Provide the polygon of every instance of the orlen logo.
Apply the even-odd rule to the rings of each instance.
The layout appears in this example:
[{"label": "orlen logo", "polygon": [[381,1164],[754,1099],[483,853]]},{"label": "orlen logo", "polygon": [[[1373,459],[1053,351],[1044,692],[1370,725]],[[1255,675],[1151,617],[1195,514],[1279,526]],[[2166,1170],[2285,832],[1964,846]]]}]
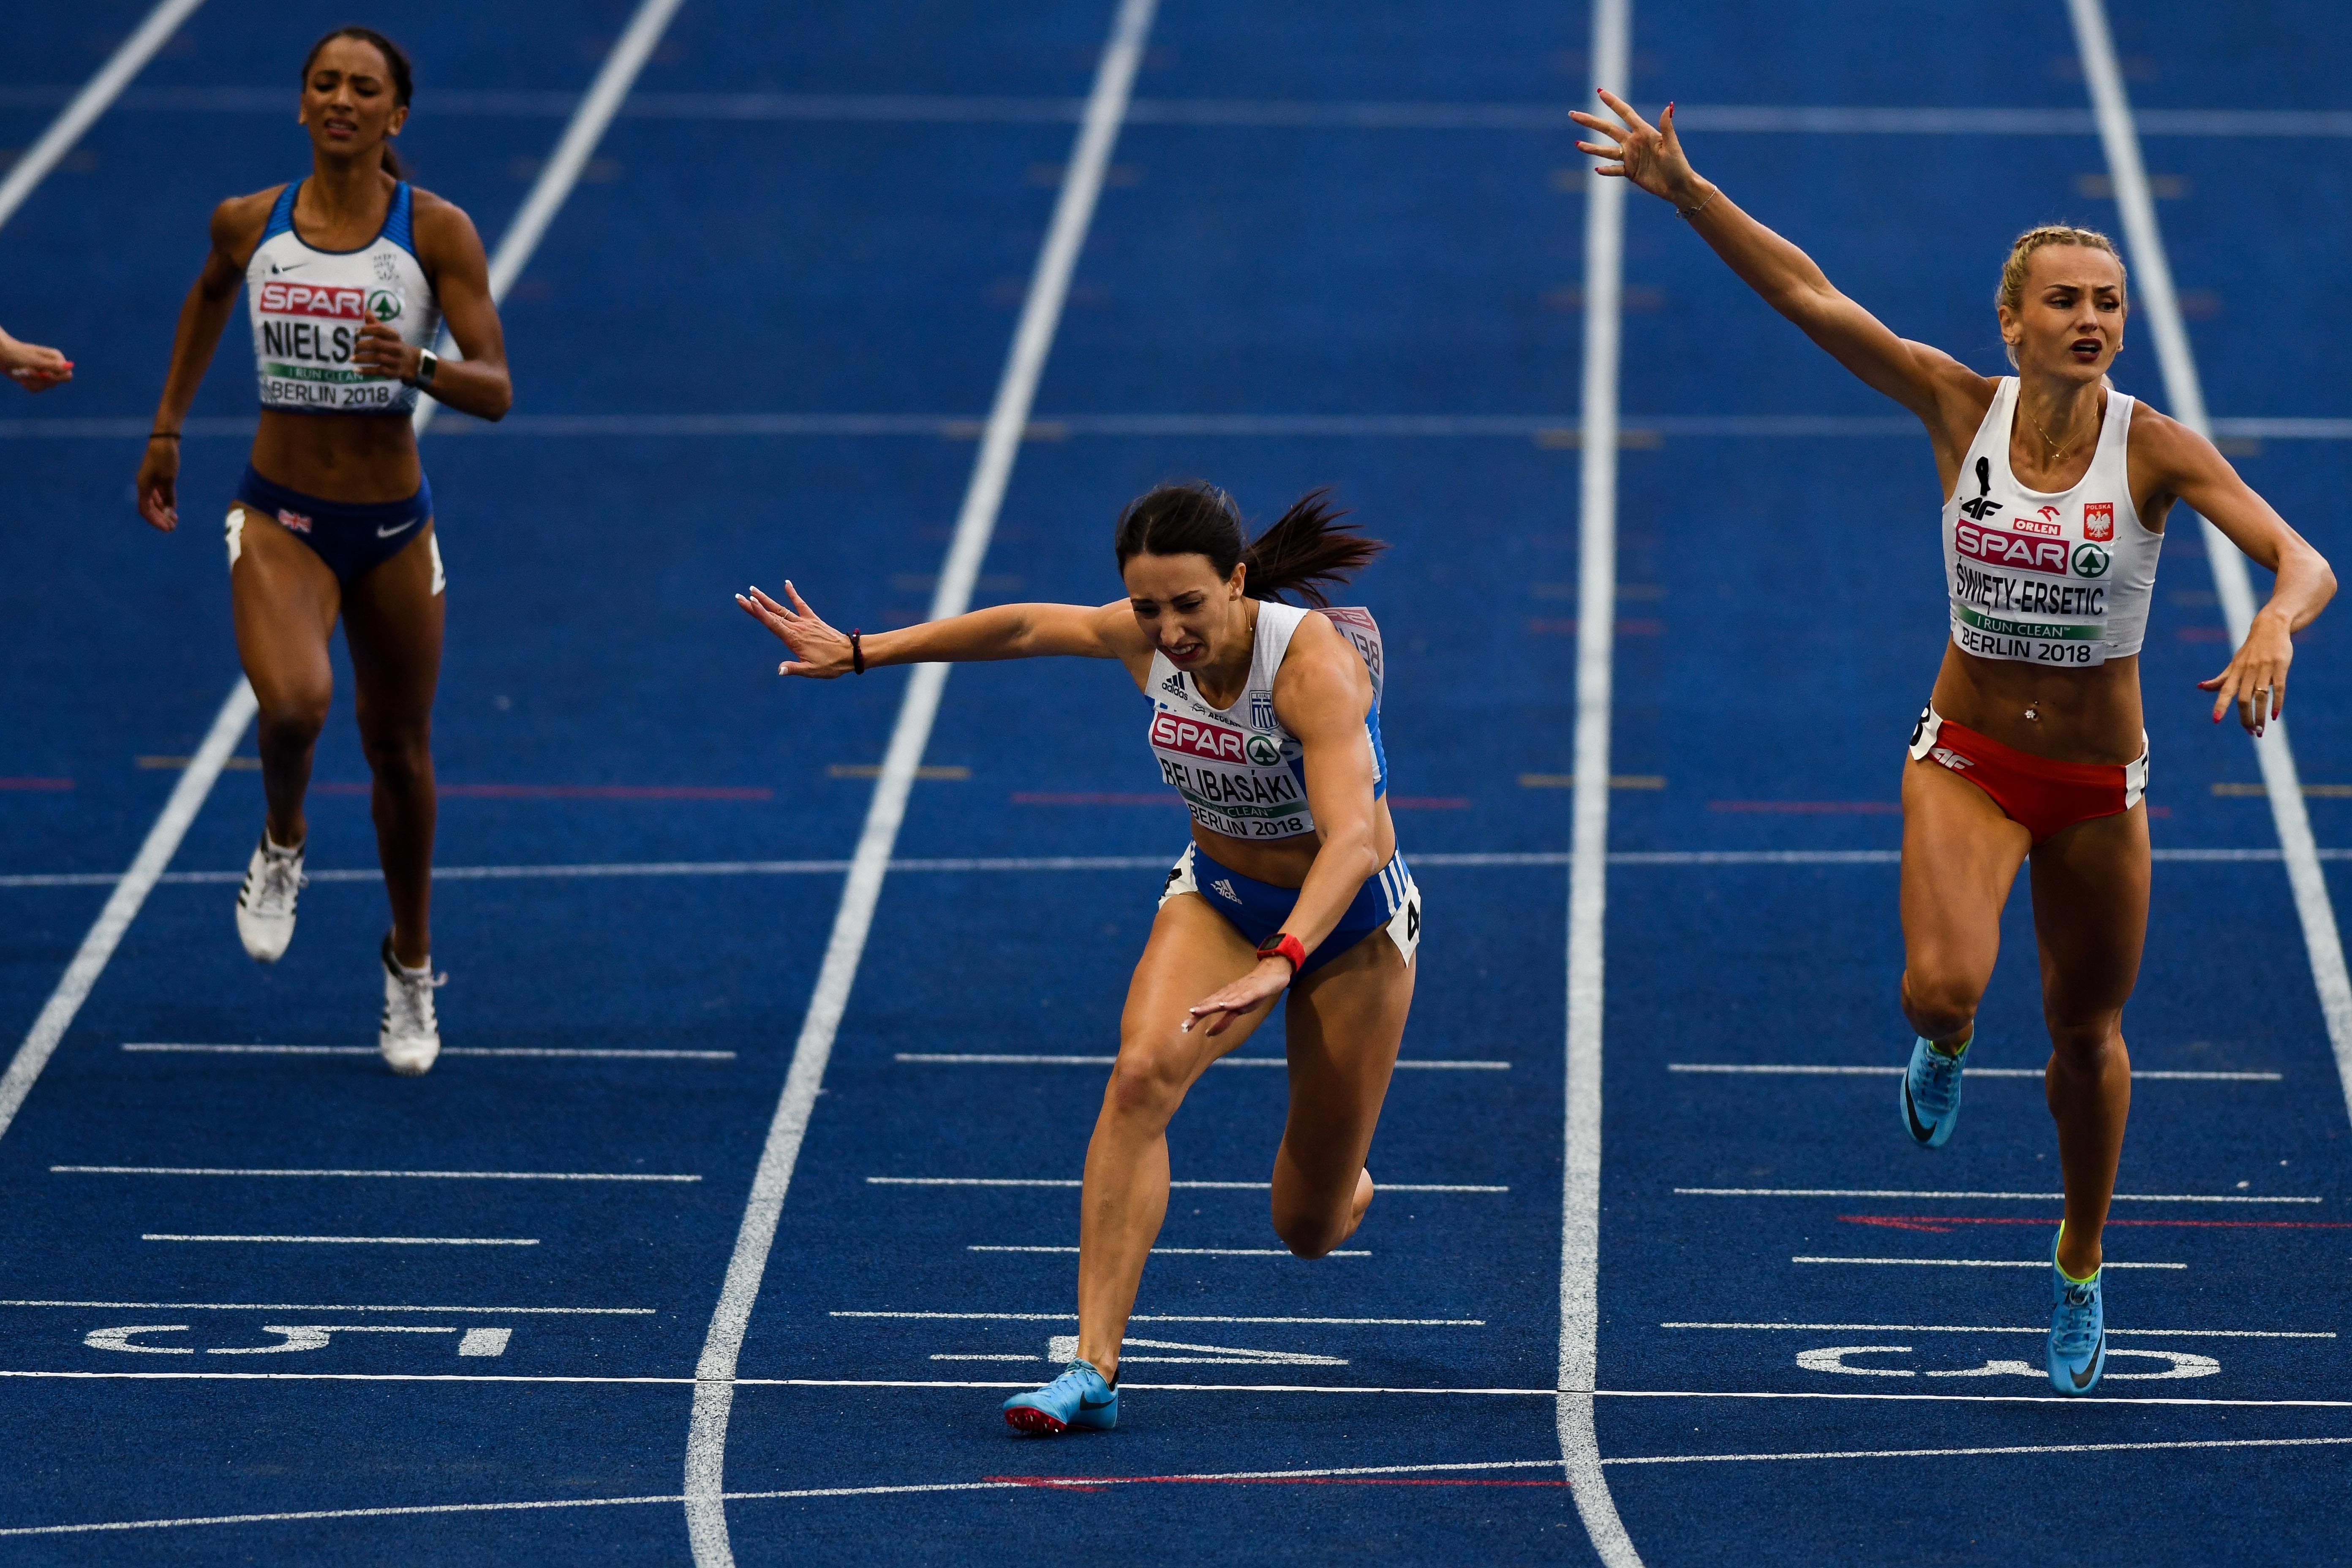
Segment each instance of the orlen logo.
[{"label": "orlen logo", "polygon": [[1244,732],[1215,724],[1208,724],[1163,712],[1155,716],[1150,732],[1152,745],[1223,763],[1246,763]]},{"label": "orlen logo", "polygon": [[267,314],[303,316],[320,319],[358,321],[367,321],[366,290],[357,288],[304,284],[275,279],[262,283],[259,295],[260,309]]},{"label": "orlen logo", "polygon": [[2114,537],[2114,508],[2111,502],[2085,503],[2083,510],[2084,535],[2087,541],[2102,542],[2111,542]]},{"label": "orlen logo", "polygon": [[1961,521],[1954,528],[1958,553],[1988,563],[2061,576],[2069,574],[2068,546],[2062,540],[2030,538],[2009,531],[1986,529]]}]

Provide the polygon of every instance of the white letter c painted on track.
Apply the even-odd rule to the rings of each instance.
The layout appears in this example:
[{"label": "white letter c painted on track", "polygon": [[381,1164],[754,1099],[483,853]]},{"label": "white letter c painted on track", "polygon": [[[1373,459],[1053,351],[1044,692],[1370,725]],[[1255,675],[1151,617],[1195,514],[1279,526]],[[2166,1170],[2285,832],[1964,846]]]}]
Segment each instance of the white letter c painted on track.
[{"label": "white letter c painted on track", "polygon": [[131,1342],[132,1336],[159,1332],[184,1332],[189,1325],[135,1325],[115,1328],[93,1330],[86,1335],[83,1342],[89,1348],[126,1352],[186,1354],[195,1353],[191,1348],[153,1346]]},{"label": "white letter c painted on track", "polygon": [[1801,1352],[1796,1358],[1797,1366],[1807,1371],[1860,1375],[1915,1376],[1915,1373],[1907,1369],[1845,1365],[1843,1358],[1853,1354],[1910,1353],[1911,1346],[1829,1347]]}]

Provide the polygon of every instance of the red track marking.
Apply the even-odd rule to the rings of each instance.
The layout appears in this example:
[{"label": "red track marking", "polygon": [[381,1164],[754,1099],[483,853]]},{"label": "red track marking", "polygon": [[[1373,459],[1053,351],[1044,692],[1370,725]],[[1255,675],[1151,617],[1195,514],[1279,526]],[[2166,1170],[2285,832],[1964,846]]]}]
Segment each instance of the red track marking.
[{"label": "red track marking", "polygon": [[[1533,635],[1574,637],[1577,633],[1579,621],[1575,618],[1531,617],[1527,622],[1527,630]],[[1621,618],[1614,623],[1614,631],[1620,637],[1654,637],[1663,635],[1663,620],[1652,618]]]},{"label": "red track marking", "polygon": [[[1974,1225],[2050,1226],[2050,1218],[2025,1216],[1837,1215],[1841,1222],[1946,1234],[1958,1226]],[[2352,1228],[2352,1222],[2324,1222],[2158,1219],[2107,1219],[2106,1226],[2194,1228]]]},{"label": "red track marking", "polygon": [[[442,798],[675,800],[766,801],[772,797],[772,790],[763,786],[640,786],[618,785],[459,784],[437,785],[436,794]],[[329,782],[313,786],[318,793],[333,795],[364,795],[372,793],[372,784],[352,782]]]},{"label": "red track marking", "polygon": [[1789,814],[1816,815],[1822,814],[1899,815],[1902,809],[1898,801],[1722,801],[1709,802],[1709,810],[1731,813]]},{"label": "red track marking", "polygon": [[989,1476],[982,1479],[1054,1490],[1097,1492],[1126,1485],[1347,1486],[1526,1488],[1567,1489],[1566,1480],[1474,1479],[1392,1478],[1230,1477],[1174,1475],[1129,1477],[1066,1478],[1034,1476]]},{"label": "red track marking", "polygon": [[1171,806],[1181,809],[1181,800],[1168,793],[1071,792],[1015,792],[1009,796],[1013,804],[1042,805],[1105,805]]},{"label": "red track marking", "polygon": [[0,777],[0,791],[47,792],[71,791],[75,786],[72,778],[25,777]]}]

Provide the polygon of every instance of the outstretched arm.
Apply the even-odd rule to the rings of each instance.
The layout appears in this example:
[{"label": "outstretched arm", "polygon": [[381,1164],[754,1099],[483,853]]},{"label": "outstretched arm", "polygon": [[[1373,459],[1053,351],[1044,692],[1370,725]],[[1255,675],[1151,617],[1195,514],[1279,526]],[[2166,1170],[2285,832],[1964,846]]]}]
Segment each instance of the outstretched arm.
[{"label": "outstretched arm", "polygon": [[1599,95],[1622,125],[1577,110],[1570,117],[1596,135],[1596,141],[1577,142],[1580,151],[1605,159],[1595,173],[1625,179],[1670,203],[1743,281],[1858,378],[1919,416],[1940,443],[1956,425],[1962,428],[1961,453],[1990,395],[1990,383],[1937,349],[1902,338],[1833,286],[1807,253],[1758,221],[1694,170],[1679,142],[1670,103],[1654,128],[1621,98],[1604,89]]},{"label": "outstretched arm", "polygon": [[[1150,647],[1137,626],[1127,600],[1097,607],[1052,604],[1003,605],[893,631],[859,635],[858,647],[864,667],[934,662],[971,662],[1058,656],[1123,659],[1133,668],[1139,657],[1148,664]],[[821,620],[786,580],[787,606],[755,587],[735,596],[737,604],[789,647],[794,658],[779,666],[779,674],[828,679],[853,673],[855,663],[850,637]]]},{"label": "outstretched arm", "polygon": [[2271,597],[2253,616],[2246,639],[2222,672],[2199,685],[2215,693],[2213,721],[2218,723],[2234,702],[2242,728],[2257,737],[2284,711],[2287,673],[2294,654],[2292,635],[2312,622],[2332,598],[2337,583],[2327,561],[2253,490],[2210,442],[2184,425],[2143,406],[2133,418],[2131,458],[2137,469],[2143,462],[2155,469],[2159,500],[2146,510],[2158,518],[2175,498],[2212,522],[2242,553],[2276,575]]},{"label": "outstretched arm", "polygon": [[28,392],[37,393],[72,379],[73,365],[56,349],[24,342],[13,338],[4,330],[0,330],[0,367]]}]

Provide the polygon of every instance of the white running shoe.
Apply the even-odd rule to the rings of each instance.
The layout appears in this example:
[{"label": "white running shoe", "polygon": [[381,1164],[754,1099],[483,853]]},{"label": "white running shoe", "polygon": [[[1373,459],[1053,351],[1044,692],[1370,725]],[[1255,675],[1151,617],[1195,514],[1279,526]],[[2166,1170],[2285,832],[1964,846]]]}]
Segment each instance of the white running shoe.
[{"label": "white running shoe", "polygon": [[302,872],[303,848],[282,849],[271,842],[266,830],[251,858],[237,900],[236,921],[243,947],[252,958],[266,964],[278,961],[289,947],[294,931],[299,891],[308,882]]},{"label": "white running shoe", "polygon": [[388,932],[380,952],[385,977],[385,1002],[379,1037],[379,1052],[394,1072],[410,1076],[421,1075],[432,1068],[441,1047],[432,993],[447,980],[446,975],[432,974],[429,961],[423,973],[407,971],[397,962]]}]

